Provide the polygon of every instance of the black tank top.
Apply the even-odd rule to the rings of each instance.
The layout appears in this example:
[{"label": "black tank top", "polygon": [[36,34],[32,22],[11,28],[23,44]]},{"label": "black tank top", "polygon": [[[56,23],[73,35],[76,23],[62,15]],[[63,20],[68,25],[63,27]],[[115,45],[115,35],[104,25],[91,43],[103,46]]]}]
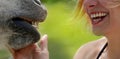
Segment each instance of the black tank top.
[{"label": "black tank top", "polygon": [[99,59],[102,54],[107,46],[108,46],[108,43],[106,43],[101,50],[98,55],[96,59]]}]

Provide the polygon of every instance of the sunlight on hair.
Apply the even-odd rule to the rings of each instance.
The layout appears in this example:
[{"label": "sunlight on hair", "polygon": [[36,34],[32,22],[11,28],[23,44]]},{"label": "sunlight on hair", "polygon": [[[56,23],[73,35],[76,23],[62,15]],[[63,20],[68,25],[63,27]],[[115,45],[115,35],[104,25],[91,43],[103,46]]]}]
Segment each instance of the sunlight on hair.
[{"label": "sunlight on hair", "polygon": [[76,6],[75,10],[74,14],[75,13],[74,19],[80,19],[85,15],[85,11],[83,9],[83,0],[78,0],[77,6]]}]

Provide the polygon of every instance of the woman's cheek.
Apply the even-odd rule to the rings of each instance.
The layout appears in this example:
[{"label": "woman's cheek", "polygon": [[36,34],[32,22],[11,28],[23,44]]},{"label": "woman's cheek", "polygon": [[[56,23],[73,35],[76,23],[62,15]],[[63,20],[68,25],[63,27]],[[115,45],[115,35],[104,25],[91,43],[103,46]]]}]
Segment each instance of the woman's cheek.
[{"label": "woman's cheek", "polygon": [[109,8],[113,8],[119,6],[120,6],[120,0],[99,0],[99,1],[104,7]]}]

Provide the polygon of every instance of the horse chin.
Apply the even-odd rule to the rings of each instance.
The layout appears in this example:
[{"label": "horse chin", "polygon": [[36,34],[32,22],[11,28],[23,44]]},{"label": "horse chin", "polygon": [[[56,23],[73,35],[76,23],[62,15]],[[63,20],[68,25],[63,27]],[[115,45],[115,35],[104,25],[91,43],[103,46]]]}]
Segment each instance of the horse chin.
[{"label": "horse chin", "polygon": [[8,45],[9,43],[10,47],[16,50],[23,48],[29,45],[37,42],[37,40],[38,42],[40,38],[40,34],[34,26],[32,26],[32,24],[26,21],[25,21],[21,18],[12,18],[12,19],[9,24],[10,29],[14,32],[9,38]]}]

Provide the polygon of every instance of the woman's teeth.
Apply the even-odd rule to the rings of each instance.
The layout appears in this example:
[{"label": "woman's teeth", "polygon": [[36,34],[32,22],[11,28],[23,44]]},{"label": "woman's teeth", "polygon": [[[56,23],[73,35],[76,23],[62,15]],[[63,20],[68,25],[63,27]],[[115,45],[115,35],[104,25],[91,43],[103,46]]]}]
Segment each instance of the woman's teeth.
[{"label": "woman's teeth", "polygon": [[96,13],[91,13],[90,18],[92,19],[92,23],[95,24],[96,24],[102,21],[104,17],[106,17],[108,13],[104,12],[94,12]]},{"label": "woman's teeth", "polygon": [[94,13],[89,16],[93,19],[102,17],[107,15],[108,14],[104,12],[100,12],[98,13]]}]

